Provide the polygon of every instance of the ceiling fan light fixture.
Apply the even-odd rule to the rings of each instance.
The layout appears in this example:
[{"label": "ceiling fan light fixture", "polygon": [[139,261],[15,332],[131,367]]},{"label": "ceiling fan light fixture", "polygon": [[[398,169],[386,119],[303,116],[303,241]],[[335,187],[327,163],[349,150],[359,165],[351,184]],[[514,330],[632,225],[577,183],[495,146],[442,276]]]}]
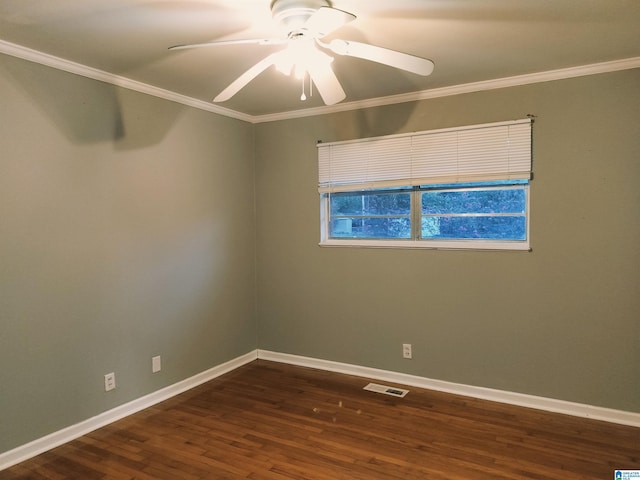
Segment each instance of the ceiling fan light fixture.
[{"label": "ceiling fan light fixture", "polygon": [[169,47],[171,50],[221,45],[246,44],[269,45],[286,45],[284,48],[267,56],[245,71],[214,98],[213,102],[223,102],[229,99],[259,75],[272,66],[285,75],[294,74],[302,83],[302,90],[301,100],[306,100],[305,83],[309,78],[309,88],[315,86],[326,105],[332,105],[346,99],[346,94],[331,65],[334,59],[325,50],[341,56],[355,57],[424,76],[431,74],[434,67],[433,61],[413,55],[359,42],[335,39],[326,44],[322,41],[324,37],[356,19],[355,15],[332,7],[330,0],[271,0],[272,19],[284,30],[283,38],[225,40]]},{"label": "ceiling fan light fixture", "polygon": [[276,60],[275,66],[276,70],[285,75],[290,76],[293,70],[294,66],[294,61],[291,56],[284,54],[285,52]]},{"label": "ceiling fan light fixture", "polygon": [[293,72],[296,78],[303,79],[309,71],[328,68],[333,61],[333,57],[319,50],[312,39],[301,37],[291,41],[281,53],[275,66],[277,70],[286,75],[289,75]]}]

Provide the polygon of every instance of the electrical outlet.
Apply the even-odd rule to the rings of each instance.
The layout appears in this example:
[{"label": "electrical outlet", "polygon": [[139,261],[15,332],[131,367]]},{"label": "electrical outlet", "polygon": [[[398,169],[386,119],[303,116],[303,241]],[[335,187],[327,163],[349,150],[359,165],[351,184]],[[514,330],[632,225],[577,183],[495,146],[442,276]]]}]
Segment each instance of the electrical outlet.
[{"label": "electrical outlet", "polygon": [[402,349],[403,354],[403,358],[408,359],[412,359],[412,345],[410,344],[403,344]]},{"label": "electrical outlet", "polygon": [[159,356],[156,356],[152,357],[152,373],[156,373],[160,371],[161,369],[161,356],[157,355]]},{"label": "electrical outlet", "polygon": [[116,374],[112,372],[105,375],[104,376],[104,385],[105,391],[110,391],[116,388],[115,375]]}]

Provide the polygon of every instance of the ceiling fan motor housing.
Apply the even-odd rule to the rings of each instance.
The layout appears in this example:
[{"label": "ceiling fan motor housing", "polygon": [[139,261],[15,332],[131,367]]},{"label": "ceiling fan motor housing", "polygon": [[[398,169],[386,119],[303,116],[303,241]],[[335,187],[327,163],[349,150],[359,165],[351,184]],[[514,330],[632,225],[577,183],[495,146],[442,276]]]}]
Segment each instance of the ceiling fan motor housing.
[{"label": "ceiling fan motor housing", "polygon": [[321,7],[326,7],[331,6],[327,0],[273,0],[271,4],[271,10],[273,19],[279,24],[287,35],[302,28],[306,21],[312,15]]}]

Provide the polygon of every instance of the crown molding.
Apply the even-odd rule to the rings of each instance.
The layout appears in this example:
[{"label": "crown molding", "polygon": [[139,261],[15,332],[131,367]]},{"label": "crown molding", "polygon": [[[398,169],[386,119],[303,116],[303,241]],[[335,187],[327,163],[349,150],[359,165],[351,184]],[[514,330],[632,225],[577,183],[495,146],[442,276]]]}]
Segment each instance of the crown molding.
[{"label": "crown molding", "polygon": [[640,67],[640,57],[635,57],[611,61],[502,78],[431,89],[421,91],[325,106],[256,116],[240,112],[124,77],[12,43],[0,40],[0,52],[12,56],[124,88],[151,95],[188,106],[255,124],[306,117],[430,99],[524,85],[638,68]]},{"label": "crown molding", "polygon": [[248,122],[253,122],[253,116],[222,107],[200,100],[114,74],[45,53],[12,43],[0,40],[0,52],[12,56],[67,72],[114,85],[120,87],[154,96],[188,106]]},{"label": "crown molding", "polygon": [[640,67],[640,57],[622,59],[580,66],[482,81],[425,90],[421,91],[369,99],[361,101],[347,102],[334,105],[258,116],[253,117],[253,123],[261,123],[354,110],[423,100],[510,87],[551,81],[638,68]]}]

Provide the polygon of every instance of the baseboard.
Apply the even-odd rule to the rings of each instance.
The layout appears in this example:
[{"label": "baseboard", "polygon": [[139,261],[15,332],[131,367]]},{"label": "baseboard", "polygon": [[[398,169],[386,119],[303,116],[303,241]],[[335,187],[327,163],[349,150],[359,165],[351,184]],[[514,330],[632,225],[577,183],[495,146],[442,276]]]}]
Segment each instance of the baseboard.
[{"label": "baseboard", "polygon": [[290,364],[363,377],[406,386],[410,386],[461,395],[552,412],[599,420],[636,427],[640,427],[640,413],[629,412],[530,395],[460,384],[361,366],[263,350],[255,350],[179,382],[103,413],[6,452],[0,454],[0,471],[75,439],[90,432],[159,403],[258,359]]},{"label": "baseboard", "polygon": [[257,354],[260,359],[313,368],[364,377],[381,381],[461,395],[508,404],[603,421],[636,427],[640,427],[640,413],[624,411],[531,395],[455,383],[366,367],[263,350],[258,350]]},{"label": "baseboard", "polygon": [[0,471],[61,445],[97,429],[152,406],[220,376],[257,359],[257,349],[248,353],[145,396],[139,398],[93,417],[6,452],[0,454]]}]

